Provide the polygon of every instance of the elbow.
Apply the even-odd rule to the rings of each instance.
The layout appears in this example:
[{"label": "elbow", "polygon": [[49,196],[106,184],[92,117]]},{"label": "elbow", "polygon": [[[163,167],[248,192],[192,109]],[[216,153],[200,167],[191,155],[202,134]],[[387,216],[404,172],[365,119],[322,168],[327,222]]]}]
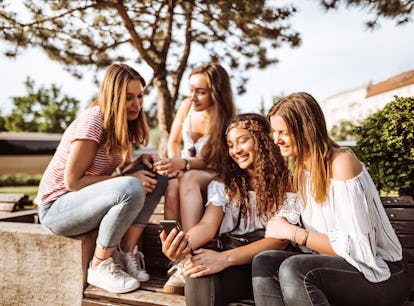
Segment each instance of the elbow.
[{"label": "elbow", "polygon": [[70,178],[66,178],[65,176],[64,181],[64,185],[66,190],[71,191],[75,191],[79,189],[78,186],[77,181],[74,180]]}]

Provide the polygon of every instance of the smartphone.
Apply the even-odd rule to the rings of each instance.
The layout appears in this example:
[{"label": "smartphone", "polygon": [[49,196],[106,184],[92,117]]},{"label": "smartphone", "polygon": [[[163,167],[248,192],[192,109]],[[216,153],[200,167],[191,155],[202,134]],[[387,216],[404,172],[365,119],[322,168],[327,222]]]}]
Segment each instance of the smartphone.
[{"label": "smartphone", "polygon": [[167,235],[171,232],[172,229],[177,228],[178,231],[181,231],[182,229],[181,225],[180,225],[179,221],[175,220],[162,220],[161,219],[160,224],[163,228]]}]

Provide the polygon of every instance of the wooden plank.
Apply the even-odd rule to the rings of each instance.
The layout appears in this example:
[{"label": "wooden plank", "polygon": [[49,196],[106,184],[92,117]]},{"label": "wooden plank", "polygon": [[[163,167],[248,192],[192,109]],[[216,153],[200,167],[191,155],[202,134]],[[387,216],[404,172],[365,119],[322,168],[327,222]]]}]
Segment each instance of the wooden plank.
[{"label": "wooden plank", "polygon": [[141,289],[141,288],[132,292],[128,293],[120,294],[108,292],[104,290],[90,285],[86,289],[84,293],[85,298],[91,299],[102,300],[118,303],[130,305],[143,305],[147,306],[164,305],[185,306],[185,300],[184,296],[178,295],[169,294]]},{"label": "wooden plank", "polygon": [[128,304],[118,303],[112,302],[105,300],[98,300],[94,299],[84,298],[81,305],[84,306],[131,306]]},{"label": "wooden plank", "polygon": [[16,204],[17,203],[7,202],[0,202],[0,211],[13,212],[15,210]]},{"label": "wooden plank", "polygon": [[410,221],[391,221],[391,223],[397,235],[404,234],[414,234],[414,222]]},{"label": "wooden plank", "polygon": [[0,212],[0,221],[14,222],[31,223],[38,223],[37,213],[37,209],[22,209],[24,210],[20,210],[13,212]]},{"label": "wooden plank", "polygon": [[[406,263],[413,264],[414,264],[414,249],[412,248],[403,248],[403,257],[406,262]],[[411,271],[414,273],[414,270]]]},{"label": "wooden plank", "polygon": [[398,237],[403,248],[414,248],[414,235],[412,234],[410,235],[404,234],[400,235],[398,235]]},{"label": "wooden plank", "polygon": [[410,196],[402,196],[398,197],[381,197],[381,201],[385,208],[386,207],[391,206],[403,207],[407,207],[414,206],[414,201],[412,197]]},{"label": "wooden plank", "polygon": [[414,208],[385,208],[385,210],[390,221],[414,221]]},{"label": "wooden plank", "polygon": [[0,202],[9,202],[14,203],[18,202],[22,199],[27,199],[28,197],[27,195],[18,193],[0,193]]}]

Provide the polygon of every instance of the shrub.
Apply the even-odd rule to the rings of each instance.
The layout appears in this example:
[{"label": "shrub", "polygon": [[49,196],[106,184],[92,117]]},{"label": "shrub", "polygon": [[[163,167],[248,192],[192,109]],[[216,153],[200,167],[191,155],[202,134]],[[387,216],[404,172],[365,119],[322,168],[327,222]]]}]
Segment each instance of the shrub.
[{"label": "shrub", "polygon": [[32,186],[39,185],[42,174],[36,175],[32,175],[17,173],[18,174],[8,175],[4,175],[0,176],[0,186]]},{"label": "shrub", "polygon": [[378,189],[387,192],[395,191],[402,195],[414,195],[414,97],[404,98],[395,96],[394,100],[386,105],[383,109],[373,114],[363,121],[361,125],[356,128],[357,140],[357,144],[354,151],[365,164],[373,179]]}]

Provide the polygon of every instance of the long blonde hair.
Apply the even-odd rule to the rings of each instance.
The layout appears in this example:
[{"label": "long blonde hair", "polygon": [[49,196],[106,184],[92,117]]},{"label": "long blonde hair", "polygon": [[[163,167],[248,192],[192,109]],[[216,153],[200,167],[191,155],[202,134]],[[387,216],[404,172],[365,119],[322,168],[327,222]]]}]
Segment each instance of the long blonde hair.
[{"label": "long blonde hair", "polygon": [[121,164],[125,164],[128,159],[129,147],[131,143],[147,145],[149,140],[149,128],[144,110],[142,108],[136,120],[130,121],[127,120],[126,101],[126,94],[128,82],[136,80],[140,81],[143,87],[147,84],[141,75],[135,70],[129,66],[124,64],[112,64],[107,69],[103,80],[101,84],[97,100],[91,106],[99,105],[101,113],[103,117],[103,132],[105,144],[105,153],[119,152],[122,156],[122,160]]},{"label": "long blonde hair", "polygon": [[235,115],[235,108],[230,80],[230,79],[225,69],[217,63],[209,63],[197,67],[192,70],[190,76],[197,74],[205,74],[207,77],[211,92],[211,96],[213,101],[213,109],[209,133],[209,137],[201,153],[203,160],[211,167],[218,170],[222,165],[223,157],[227,155],[225,132],[225,130],[230,121]]},{"label": "long blonde hair", "polygon": [[293,170],[293,188],[305,199],[305,183],[304,163],[307,158],[310,162],[310,190],[311,194],[317,203],[323,203],[327,197],[330,183],[333,148],[339,147],[329,136],[327,131],[326,124],[323,112],[316,100],[310,94],[303,92],[300,92],[291,94],[277,102],[269,111],[268,117],[276,115],[282,118],[285,122],[289,131],[294,139],[297,151],[297,155],[294,157]]}]

